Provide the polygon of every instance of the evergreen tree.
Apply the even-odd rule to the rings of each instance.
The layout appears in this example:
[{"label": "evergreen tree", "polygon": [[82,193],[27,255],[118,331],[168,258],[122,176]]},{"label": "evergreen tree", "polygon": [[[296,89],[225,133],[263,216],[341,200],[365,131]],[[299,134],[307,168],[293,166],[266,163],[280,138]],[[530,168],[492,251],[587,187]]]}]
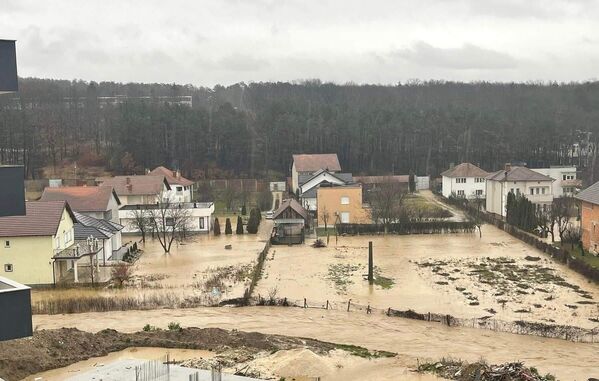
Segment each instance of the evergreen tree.
[{"label": "evergreen tree", "polygon": [[415,175],[413,171],[410,171],[409,176],[409,191],[410,193],[414,193],[416,190],[416,188]]},{"label": "evergreen tree", "polygon": [[226,235],[230,235],[232,234],[232,230],[230,218],[226,218],[225,233]]},{"label": "evergreen tree", "polygon": [[247,215],[246,205],[245,202],[242,206],[241,213],[243,216]]},{"label": "evergreen tree", "polygon": [[244,234],[243,225],[242,217],[240,216],[238,216],[237,221],[236,230],[236,234]]},{"label": "evergreen tree", "polygon": [[254,208],[250,212],[250,216],[248,221],[247,228],[248,233],[252,234],[256,234],[258,231],[259,226],[260,222],[260,219],[258,210]]},{"label": "evergreen tree", "polygon": [[221,231],[219,222],[218,218],[215,218],[213,229],[214,235],[217,236],[221,234]]}]

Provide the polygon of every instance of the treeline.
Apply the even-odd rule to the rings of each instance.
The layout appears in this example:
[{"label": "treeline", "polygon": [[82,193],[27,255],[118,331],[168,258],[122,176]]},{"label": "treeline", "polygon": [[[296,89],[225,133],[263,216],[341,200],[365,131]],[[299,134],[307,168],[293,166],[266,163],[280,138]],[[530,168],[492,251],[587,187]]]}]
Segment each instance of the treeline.
[{"label": "treeline", "polygon": [[[200,88],[189,85],[95,83],[24,78],[20,80],[20,94],[0,96],[0,163],[24,163],[29,177],[37,177],[41,167],[58,165],[65,160],[77,161],[79,166],[98,165],[116,173],[133,173],[162,164],[182,169],[185,175],[196,178],[217,177],[265,177],[288,174],[292,153],[337,152],[344,169],[359,174],[415,174],[436,176],[452,164],[470,160],[487,170],[498,170],[508,161],[525,161],[531,166],[574,165],[584,168],[589,182],[595,179],[595,150],[599,129],[599,82],[564,84],[504,84],[492,83],[414,82],[392,86],[368,85],[338,85],[309,81],[298,83],[242,83],[227,87]],[[116,104],[104,104],[100,98],[118,95],[150,98],[129,100]],[[162,97],[190,96],[193,106],[169,102]]]}]

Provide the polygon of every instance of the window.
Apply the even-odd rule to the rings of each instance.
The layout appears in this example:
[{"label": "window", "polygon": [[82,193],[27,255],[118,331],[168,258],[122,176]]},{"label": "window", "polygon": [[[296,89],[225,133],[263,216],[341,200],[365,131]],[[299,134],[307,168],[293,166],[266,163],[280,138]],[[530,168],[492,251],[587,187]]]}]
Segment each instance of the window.
[{"label": "window", "polygon": [[204,229],[205,227],[205,221],[204,217],[200,217],[199,220],[199,227],[200,229]]},{"label": "window", "polygon": [[60,247],[60,237],[58,236],[56,237],[55,238],[55,243],[56,249],[59,249]]},{"label": "window", "polygon": [[465,191],[463,190],[459,190],[458,189],[457,194],[459,197],[463,197],[465,195]]},{"label": "window", "polygon": [[7,272],[13,272],[13,265],[11,264],[5,264],[4,267],[4,271]]},{"label": "window", "polygon": [[349,212],[341,212],[340,217],[341,215],[341,223],[349,223],[350,221],[350,216]]},{"label": "window", "polygon": [[530,194],[533,195],[534,195],[535,188],[530,188]]},{"label": "window", "polygon": [[476,190],[476,195],[478,196],[482,196],[483,194],[483,190]]},{"label": "window", "polygon": [[456,183],[466,183],[466,178],[456,178]]},{"label": "window", "polygon": [[167,227],[168,226],[174,226],[175,223],[174,218],[170,217],[166,217],[165,222]]},{"label": "window", "polygon": [[183,189],[183,187],[179,186],[177,186],[176,189],[177,193],[181,193]]},{"label": "window", "polygon": [[4,247],[6,248],[10,248],[10,242],[11,241],[7,240],[6,239]]},{"label": "window", "polygon": [[544,187],[541,188],[541,193],[544,194],[545,194],[546,190],[546,188]]},{"label": "window", "polygon": [[345,196],[341,197],[341,204],[344,205],[348,205],[350,202],[349,198],[350,197]]},{"label": "window", "polygon": [[485,182],[485,178],[475,178],[475,182],[478,183],[483,183]]}]

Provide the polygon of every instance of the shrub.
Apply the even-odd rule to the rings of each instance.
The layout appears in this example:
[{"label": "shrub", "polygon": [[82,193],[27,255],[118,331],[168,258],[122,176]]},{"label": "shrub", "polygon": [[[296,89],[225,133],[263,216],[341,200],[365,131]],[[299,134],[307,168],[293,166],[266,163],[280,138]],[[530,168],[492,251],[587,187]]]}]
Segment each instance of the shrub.
[{"label": "shrub", "polygon": [[225,233],[227,235],[228,235],[232,234],[232,230],[230,218],[226,218]]},{"label": "shrub", "polygon": [[244,232],[243,227],[243,222],[241,216],[238,216],[237,221],[236,230],[236,234],[241,234],[241,236]]},{"label": "shrub", "polygon": [[120,286],[121,288],[126,281],[130,280],[131,276],[131,268],[129,264],[123,263],[119,263],[112,268],[111,272],[112,280],[118,283],[119,288]]},{"label": "shrub", "polygon": [[182,329],[179,323],[177,322],[170,322],[168,325],[168,330],[173,331],[181,331]]},{"label": "shrub", "polygon": [[252,234],[256,234],[258,232],[258,228],[260,223],[260,218],[259,214],[260,214],[258,210],[254,208],[250,212],[250,216],[248,221],[247,228],[248,233]]},{"label": "shrub", "polygon": [[221,234],[221,231],[219,222],[218,218],[215,218],[213,230],[215,236],[217,236]]},{"label": "shrub", "polygon": [[244,203],[241,210],[241,213],[243,216],[247,215],[247,211],[245,203]]},{"label": "shrub", "polygon": [[158,329],[158,328],[149,324],[147,324],[143,327],[143,331],[148,332],[157,331]]}]

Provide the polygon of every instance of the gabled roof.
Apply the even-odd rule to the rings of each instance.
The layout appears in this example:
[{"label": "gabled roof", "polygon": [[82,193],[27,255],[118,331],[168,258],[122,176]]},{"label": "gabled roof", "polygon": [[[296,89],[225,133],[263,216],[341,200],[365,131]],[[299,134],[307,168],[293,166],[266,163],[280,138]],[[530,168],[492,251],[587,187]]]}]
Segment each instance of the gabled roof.
[{"label": "gabled roof", "polygon": [[49,187],[45,188],[40,201],[67,201],[72,209],[79,212],[102,212],[107,211],[111,196],[114,196],[118,205],[122,204],[121,203],[113,187],[108,185],[101,186],[80,186],[51,188]]},{"label": "gabled roof", "polygon": [[288,208],[292,209],[300,215],[301,215],[304,220],[308,220],[308,212],[294,199],[285,199],[281,204],[278,209],[274,212],[273,217],[273,219],[275,219]]},{"label": "gabled roof", "polygon": [[0,237],[46,236],[52,236],[56,234],[65,208],[75,222],[76,219],[67,202],[63,201],[33,201],[31,202],[26,202],[26,215],[22,216],[14,216],[0,217]]},{"label": "gabled roof", "polygon": [[173,185],[192,186],[194,183],[190,180],[187,179],[176,172],[169,169],[163,166],[158,166],[147,174],[152,175],[160,175],[165,176],[169,184]]},{"label": "gabled roof", "polygon": [[594,183],[594,184],[583,190],[574,196],[577,199],[586,202],[599,205],[599,182]]},{"label": "gabled roof", "polygon": [[512,167],[509,171],[501,170],[497,171],[490,174],[486,177],[487,180],[504,182],[502,181],[555,181],[551,177],[541,174],[530,169],[525,167]]},{"label": "gabled roof", "polygon": [[165,176],[153,175],[134,175],[130,176],[119,176],[95,179],[102,185],[112,186],[117,194],[118,196],[137,195],[157,195],[161,193],[164,185],[165,185],[169,191],[171,188]]},{"label": "gabled roof", "polygon": [[485,177],[489,175],[489,173],[485,171],[473,164],[469,163],[462,163],[458,165],[441,173],[441,176],[453,178],[458,177]]},{"label": "gabled roof", "polygon": [[77,241],[81,241],[85,240],[90,236],[94,238],[101,239],[109,239],[112,235],[110,233],[92,226],[86,226],[80,223],[76,223],[74,226],[74,239]]},{"label": "gabled roof", "polygon": [[96,229],[101,229],[111,234],[110,235],[123,229],[123,226],[106,220],[99,219],[76,212],[74,213],[76,220],[84,226],[98,228]]},{"label": "gabled roof", "polygon": [[[342,183],[339,185],[343,185],[353,183],[353,177],[351,173],[332,173],[326,170],[321,169],[316,172],[312,175],[307,180],[303,182],[299,182],[300,186],[301,193],[300,197],[305,198],[316,198],[316,189],[322,184],[334,184],[324,177],[320,182],[314,184],[311,188],[307,189],[303,189],[305,185],[313,179],[319,176],[324,174],[336,179]],[[300,175],[299,178],[305,177],[307,175]]]},{"label": "gabled roof", "polygon": [[314,172],[320,169],[327,169],[331,171],[340,171],[341,167],[338,159],[337,154],[293,154],[293,163],[295,164],[295,168],[297,172]]}]

